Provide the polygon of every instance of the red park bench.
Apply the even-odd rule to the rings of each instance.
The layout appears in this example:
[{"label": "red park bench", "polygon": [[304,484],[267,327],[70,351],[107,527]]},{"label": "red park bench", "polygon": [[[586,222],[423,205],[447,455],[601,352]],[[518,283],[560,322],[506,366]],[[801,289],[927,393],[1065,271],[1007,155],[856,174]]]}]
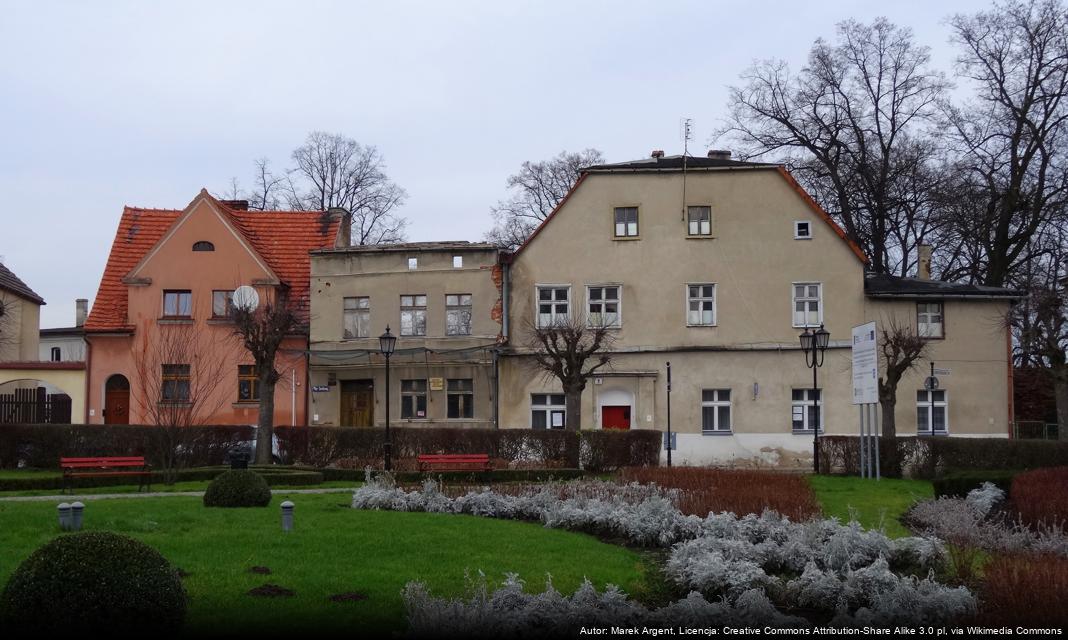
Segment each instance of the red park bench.
[{"label": "red park bench", "polygon": [[63,489],[65,493],[72,489],[72,479],[85,477],[126,476],[137,476],[139,480],[138,491],[143,487],[151,488],[151,469],[143,456],[127,456],[125,457],[60,457],[60,465],[63,471]]},{"label": "red park bench", "polygon": [[420,472],[439,471],[489,471],[493,469],[488,454],[424,454],[416,456]]}]

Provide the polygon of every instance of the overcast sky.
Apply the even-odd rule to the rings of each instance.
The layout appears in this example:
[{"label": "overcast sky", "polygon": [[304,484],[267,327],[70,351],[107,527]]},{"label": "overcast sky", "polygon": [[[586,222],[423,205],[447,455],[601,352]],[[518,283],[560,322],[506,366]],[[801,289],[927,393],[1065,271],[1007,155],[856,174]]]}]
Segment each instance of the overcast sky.
[{"label": "overcast sky", "polygon": [[679,121],[684,115],[695,119],[694,154],[703,153],[725,110],[726,89],[754,59],[782,58],[799,68],[816,37],[834,38],[834,24],[849,17],[867,21],[881,15],[913,29],[919,41],[930,46],[936,64],[949,72],[953,57],[945,17],[986,5],[963,1],[831,2],[402,2],[9,2],[0,4],[0,114],[2,121],[0,251],[5,264],[48,301],[41,314],[41,327],[72,326],[74,298],[94,297],[123,205],[183,208],[203,186],[221,195],[233,176],[250,187],[254,158],[267,156],[278,170],[289,166],[289,154],[312,129],[339,132],[382,150],[389,175],[409,192],[401,213],[410,220],[410,240],[480,239],[491,223],[489,208],[506,195],[505,180],[524,160],[548,158],[565,149],[599,148],[610,162],[646,157],[653,148],[680,153]]}]

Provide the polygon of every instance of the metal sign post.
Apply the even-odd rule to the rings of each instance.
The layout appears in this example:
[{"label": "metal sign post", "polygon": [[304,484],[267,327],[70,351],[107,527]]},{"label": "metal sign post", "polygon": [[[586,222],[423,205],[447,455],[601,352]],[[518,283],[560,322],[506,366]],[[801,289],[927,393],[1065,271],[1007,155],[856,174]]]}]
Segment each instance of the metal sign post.
[{"label": "metal sign post", "polygon": [[859,452],[861,477],[880,479],[879,444],[879,415],[877,329],[875,321],[852,328],[852,374],[853,388],[852,403],[859,406],[859,418],[860,440]]},{"label": "metal sign post", "polygon": [[671,430],[671,362],[666,362],[667,376],[667,425],[667,436],[666,440],[667,448],[667,466],[672,467],[672,450],[674,442]]}]

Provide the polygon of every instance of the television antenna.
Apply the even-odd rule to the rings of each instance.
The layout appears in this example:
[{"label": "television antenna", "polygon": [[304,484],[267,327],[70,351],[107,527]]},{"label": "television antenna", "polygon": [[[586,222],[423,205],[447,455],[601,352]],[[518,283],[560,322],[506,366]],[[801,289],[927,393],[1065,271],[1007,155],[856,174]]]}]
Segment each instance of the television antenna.
[{"label": "television antenna", "polygon": [[243,285],[234,290],[232,300],[233,306],[246,311],[253,311],[257,309],[259,304],[259,295],[253,287],[247,285]]},{"label": "television antenna", "polygon": [[687,222],[686,180],[687,175],[688,143],[692,138],[693,132],[693,119],[688,117],[684,117],[680,119],[680,132],[683,144],[682,165],[682,197],[681,218],[683,222]]}]

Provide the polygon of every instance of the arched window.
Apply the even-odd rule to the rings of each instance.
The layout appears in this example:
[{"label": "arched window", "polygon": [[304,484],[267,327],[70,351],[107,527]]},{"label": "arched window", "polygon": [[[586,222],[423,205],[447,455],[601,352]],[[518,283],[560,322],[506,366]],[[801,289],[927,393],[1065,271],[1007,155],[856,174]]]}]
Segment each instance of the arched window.
[{"label": "arched window", "polygon": [[192,251],[214,251],[215,248],[212,242],[206,241],[198,241],[193,244]]}]

